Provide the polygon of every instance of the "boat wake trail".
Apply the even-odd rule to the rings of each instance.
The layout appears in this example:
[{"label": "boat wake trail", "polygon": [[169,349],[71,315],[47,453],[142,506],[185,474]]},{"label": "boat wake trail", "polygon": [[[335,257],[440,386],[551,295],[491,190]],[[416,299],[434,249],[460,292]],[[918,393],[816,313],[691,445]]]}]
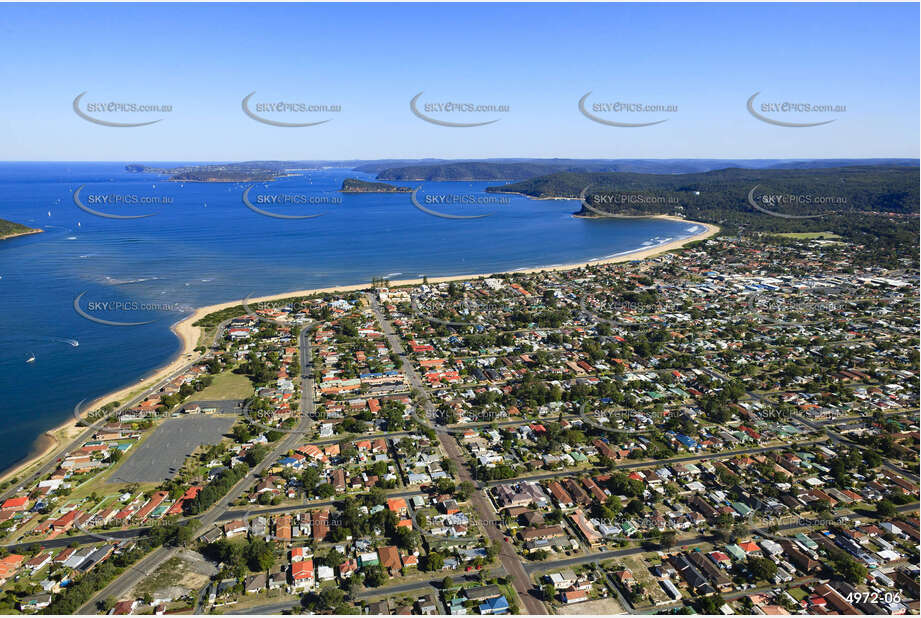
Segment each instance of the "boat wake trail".
[{"label": "boat wake trail", "polygon": [[14,336],[0,336],[0,343],[31,342],[42,342],[63,343],[75,347],[79,347],[79,342],[77,339],[52,336],[36,335],[18,335]]}]

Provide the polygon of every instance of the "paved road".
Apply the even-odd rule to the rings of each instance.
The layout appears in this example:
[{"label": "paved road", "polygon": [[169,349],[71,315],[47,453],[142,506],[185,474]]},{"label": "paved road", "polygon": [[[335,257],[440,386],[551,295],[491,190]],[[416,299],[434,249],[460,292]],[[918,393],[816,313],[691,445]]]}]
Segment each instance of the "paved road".
[{"label": "paved road", "polygon": [[[300,505],[286,505],[270,507],[259,507],[251,509],[237,509],[224,511],[214,522],[218,523],[238,519],[247,514],[253,515],[280,513],[299,509],[333,506],[339,499],[307,502]],[[737,451],[672,458],[664,460],[619,464],[616,469],[634,469],[674,463],[734,456],[740,454],[750,454],[785,448],[783,445],[772,447],[758,447]],[[64,547],[76,541],[81,544],[97,542],[98,538],[91,535],[76,535],[45,541],[34,541],[5,545],[6,550],[15,551],[26,549],[36,544],[46,548]],[[490,487],[505,484],[513,484],[524,481],[540,481],[592,472],[587,470],[553,472],[494,481],[484,483]],[[148,531],[151,527],[143,527],[104,532],[106,534],[120,538],[138,538]],[[411,497],[422,493],[417,490],[406,490],[397,492],[386,492],[393,497]],[[382,434],[374,434],[374,437],[399,437],[410,432],[394,432]],[[311,443],[320,445],[328,441]],[[199,515],[189,519],[200,519]],[[804,442],[800,444],[810,444],[814,442]],[[522,421],[511,421],[518,424]],[[329,443],[341,441],[333,440]]]},{"label": "paved road", "polygon": [[[425,590],[429,592],[437,593],[441,588],[440,584],[446,575],[451,577],[451,573],[444,573],[427,580],[420,580],[375,588],[369,588],[359,593],[356,598],[365,599],[384,597],[392,597],[416,590]],[[245,615],[261,615],[277,613],[299,605],[296,599],[257,606],[238,611],[231,610],[231,613]],[[505,571],[501,567],[489,571],[489,577],[502,577],[506,575]],[[473,575],[465,575],[459,578],[455,576],[452,578],[456,583],[462,579],[468,582],[476,581],[477,577]]]},{"label": "paved road", "polygon": [[[341,499],[305,502],[301,505],[286,505],[262,508],[225,510],[214,522],[218,523],[238,519],[248,514],[252,516],[289,512],[294,510],[332,506]],[[690,456],[653,461],[617,465],[617,469],[634,469],[674,463],[735,456],[741,454],[750,454],[787,448],[785,445],[784,446],[758,447],[737,451]],[[61,537],[48,541],[33,541],[3,546],[10,551],[24,550],[36,544],[46,548],[65,547],[71,543],[92,543],[99,540],[91,535],[76,535],[68,537]],[[490,487],[505,484],[513,484],[525,481],[539,481],[587,473],[592,470],[579,470],[546,473],[503,480],[491,481],[484,484]],[[105,534],[121,538],[138,538],[148,531],[149,527],[112,531],[106,531]],[[406,490],[397,492],[387,492],[390,497],[411,497],[422,493],[417,490]],[[395,437],[409,432],[397,432],[392,434],[378,434],[382,436]],[[813,442],[804,442],[800,444],[810,444]],[[607,470],[598,467],[598,471]],[[189,519],[201,519],[197,517]]]},{"label": "paved road", "polygon": [[[471,494],[470,501],[476,509],[489,540],[499,548],[499,558],[506,571],[511,577],[516,590],[524,605],[527,613],[541,615],[549,613],[544,605],[534,594],[534,589],[518,555],[510,544],[504,542],[504,535],[497,525],[500,519],[493,509],[491,504],[483,492],[478,489]],[[435,418],[435,408],[428,395],[428,391],[412,364],[405,355],[405,351],[399,338],[395,333],[390,322],[386,320],[376,299],[370,295],[371,307],[391,347],[401,357],[404,372],[413,388],[418,392],[419,399],[429,418]],[[445,431],[437,431],[437,436],[448,457],[455,462],[460,481],[473,481],[465,458],[453,436]]]},{"label": "paved road", "polygon": [[[615,469],[624,470],[662,466],[677,463],[682,463],[734,457],[738,455],[762,453],[790,448],[790,443],[772,446],[762,447],[754,447],[746,449],[693,455],[659,460],[648,460],[615,465]],[[485,482],[487,486],[492,487],[505,484],[514,484],[524,481],[538,481],[589,473],[594,470],[599,472],[608,471],[608,467],[599,467],[594,469],[587,469],[551,472]],[[823,442],[823,440],[813,440],[794,443],[798,446],[804,446]]]},{"label": "paved road", "polygon": [[[541,573],[589,563],[598,563],[608,560],[649,552],[649,550],[640,546],[607,551],[590,553],[580,556],[553,561],[536,562],[527,564],[525,568],[529,574]],[[718,538],[713,535],[699,535],[688,539],[677,538],[672,550],[685,546],[712,541]],[[803,524],[799,522],[794,522],[778,526],[777,531],[804,528]],[[919,509],[919,505],[916,503],[897,507],[897,512],[905,512]]]},{"label": "paved road", "polygon": [[[203,515],[199,517],[200,529],[204,531],[210,528],[226,510],[228,506],[242,495],[269,466],[275,463],[280,455],[297,446],[300,436],[308,428],[314,413],[313,378],[303,379],[303,392],[301,400],[301,417],[295,431],[278,441],[277,445],[254,467],[223,497],[219,500]],[[128,570],[91,598],[77,613],[94,614],[97,603],[109,597],[119,599],[126,594],[139,582],[171,557],[177,550],[173,548],[159,547],[137,563],[134,568]],[[310,358],[309,328],[305,326],[300,337],[302,364],[304,357]]]},{"label": "paved road", "polygon": [[[340,498],[318,501],[311,501],[298,505],[277,506],[271,507],[261,507],[249,509],[238,509],[225,511],[217,520],[222,522],[240,518],[247,514],[252,517],[276,513],[292,512],[304,509],[312,509],[320,507],[334,506],[338,503],[342,502],[344,498]],[[387,498],[398,498],[396,497],[409,498],[419,495],[425,495],[417,489],[394,492],[386,492]]]},{"label": "paved road", "polygon": [[[2,547],[10,552],[17,553],[27,551],[32,547],[39,546],[44,549],[53,549],[66,547],[73,543],[84,544],[91,544],[101,542],[103,539],[92,534],[81,534],[70,536],[62,536],[49,540],[41,540],[5,545]],[[135,539],[146,535],[151,527],[144,527],[124,530],[108,530],[101,532],[109,537],[120,539]]]},{"label": "paved road", "polygon": [[[286,505],[267,507],[241,508],[226,510],[218,516],[214,523],[218,524],[240,518],[246,515],[252,516],[265,515],[295,511],[301,509],[309,509],[332,506],[342,501],[342,497],[328,500],[309,501],[294,505]],[[91,533],[68,536],[63,536],[49,540],[39,540],[3,545],[2,547],[12,552],[21,552],[37,545],[47,549],[62,548],[74,543],[83,544],[97,543],[101,538]],[[105,535],[122,539],[132,539],[144,536],[151,529],[150,525],[132,528],[102,531]],[[399,497],[408,498],[418,495],[424,495],[416,488],[415,490],[387,491],[388,497]],[[182,519],[190,521],[202,520],[201,514]]]},{"label": "paved road", "polygon": [[[795,415],[794,418],[809,427],[817,431],[824,431],[833,442],[866,451],[870,449],[855,442],[831,428],[827,426],[821,426],[801,416]],[[883,458],[882,465],[892,471],[906,477],[915,483],[919,483],[919,476],[886,458]]]},{"label": "paved road", "polygon": [[231,607],[228,614],[241,615],[265,615],[278,614],[284,611],[288,611],[296,607],[300,607],[300,602],[296,599],[289,599],[291,600],[257,606],[241,610],[235,610]]}]

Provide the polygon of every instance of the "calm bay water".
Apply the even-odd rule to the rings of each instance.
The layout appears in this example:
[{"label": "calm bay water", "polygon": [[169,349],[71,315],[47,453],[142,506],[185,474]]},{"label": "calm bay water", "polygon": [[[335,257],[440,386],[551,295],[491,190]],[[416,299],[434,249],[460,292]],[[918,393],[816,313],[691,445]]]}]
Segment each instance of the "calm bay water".
[{"label": "calm bay water", "polygon": [[[44,229],[46,233],[0,241],[0,418],[0,469],[26,457],[38,435],[68,419],[76,404],[132,383],[173,358],[180,344],[168,327],[188,314],[191,307],[294,290],[369,282],[373,276],[388,276],[392,279],[503,271],[592,260],[684,237],[701,231],[685,223],[657,220],[585,220],[570,216],[579,207],[575,201],[538,201],[507,195],[508,203],[484,207],[443,207],[424,202],[424,195],[481,195],[488,182],[421,183],[420,199],[427,207],[457,214],[491,212],[487,219],[456,221],[430,216],[413,207],[407,194],[340,194],[336,191],[347,176],[372,180],[372,176],[345,169],[310,170],[253,188],[249,199],[260,208],[286,214],[325,214],[309,220],[283,220],[262,216],[246,208],[241,199],[245,184],[167,183],[164,176],[128,173],[122,163],[0,163],[0,217]],[[103,316],[116,321],[155,321],[144,326],[116,327],[91,322],[73,311],[74,298],[83,292],[80,306],[86,310],[92,302],[115,301],[168,306],[168,310],[109,312]],[[173,198],[170,204],[113,207],[88,201],[100,195]],[[268,206],[259,197],[283,195],[341,199],[341,204]],[[97,210],[121,214],[157,213],[145,219],[114,220],[97,217],[78,209],[71,196],[80,185],[83,203]],[[66,339],[80,341],[76,348]]]}]

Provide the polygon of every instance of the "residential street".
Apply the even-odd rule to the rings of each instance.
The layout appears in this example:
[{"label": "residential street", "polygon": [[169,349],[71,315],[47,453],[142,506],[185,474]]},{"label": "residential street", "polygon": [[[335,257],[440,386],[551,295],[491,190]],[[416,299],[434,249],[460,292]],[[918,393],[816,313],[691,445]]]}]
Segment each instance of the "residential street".
[{"label": "residential street", "polygon": [[[504,541],[504,535],[495,523],[499,519],[483,491],[477,488],[471,496],[471,502],[479,515],[481,526],[485,531],[489,539],[499,550],[499,557],[503,566],[510,575],[527,613],[540,615],[548,613],[542,601],[538,598],[522,562],[512,546]],[[435,418],[435,409],[430,399],[426,388],[411,363],[404,355],[405,351],[399,338],[394,332],[391,324],[385,317],[376,299],[372,296],[368,296],[375,315],[391,347],[402,359],[403,369],[412,387],[418,393],[419,399],[429,418]],[[459,481],[473,481],[465,458],[452,434],[436,430],[439,441],[450,459],[457,465]]]}]

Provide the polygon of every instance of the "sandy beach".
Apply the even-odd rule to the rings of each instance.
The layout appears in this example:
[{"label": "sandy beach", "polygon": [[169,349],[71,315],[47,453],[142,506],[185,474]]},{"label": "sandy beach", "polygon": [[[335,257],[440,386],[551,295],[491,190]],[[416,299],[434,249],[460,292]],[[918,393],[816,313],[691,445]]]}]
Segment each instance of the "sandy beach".
[{"label": "sandy beach", "polygon": [[[201,335],[201,329],[193,324],[208,314],[243,304],[243,298],[199,308],[190,315],[173,325],[171,329],[181,341],[181,348],[175,358],[140,381],[100,397],[82,407],[82,412],[91,411],[113,401],[126,402],[129,395],[148,388],[198,359],[201,355],[194,350]],[[576,263],[511,271],[509,274],[572,270],[583,267],[646,259],[681,247],[689,243],[712,237],[719,232],[718,226],[665,215],[659,215],[651,218],[667,219],[691,225],[701,226],[704,230],[700,234],[651,247],[625,253],[610,258]],[[67,444],[82,431],[74,418],[43,434],[37,440],[33,453],[26,459],[3,472],[1,481],[28,469],[58,450],[63,445]],[[357,291],[369,288],[368,282],[360,284],[292,291],[267,296],[250,298],[248,303],[259,303],[324,293]],[[480,278],[500,273],[492,272],[427,278],[429,283],[437,283]],[[389,281],[391,286],[419,285],[424,281],[420,278]]]}]

